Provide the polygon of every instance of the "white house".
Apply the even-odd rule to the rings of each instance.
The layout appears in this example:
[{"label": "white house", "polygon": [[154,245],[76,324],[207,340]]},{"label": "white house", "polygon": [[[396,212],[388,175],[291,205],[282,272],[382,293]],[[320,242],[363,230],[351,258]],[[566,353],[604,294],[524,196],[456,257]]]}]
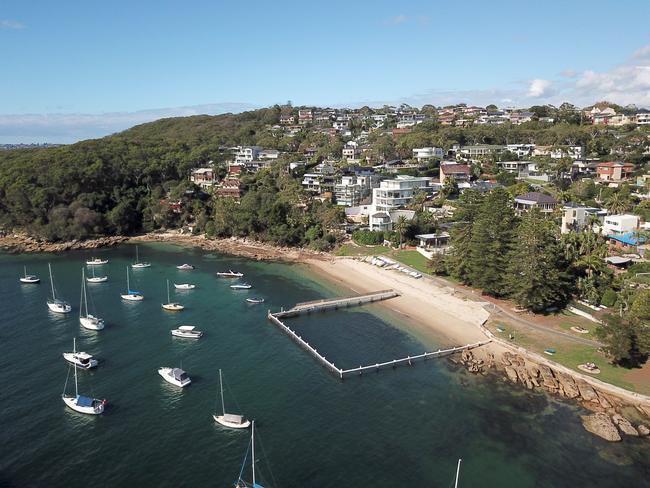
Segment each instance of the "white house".
[{"label": "white house", "polygon": [[630,233],[638,228],[639,224],[639,216],[628,214],[623,214],[621,215],[613,215],[605,217],[601,232],[605,235],[618,235]]},{"label": "white house", "polygon": [[419,161],[427,160],[433,158],[437,158],[442,159],[444,155],[442,148],[434,147],[424,147],[420,148],[413,148],[413,157]]},{"label": "white house", "polygon": [[234,148],[235,164],[245,164],[257,159],[260,152],[262,148],[258,146],[238,146]]},{"label": "white house", "polygon": [[589,223],[593,217],[597,218],[601,227],[607,214],[607,211],[599,208],[581,206],[573,204],[564,205],[561,226],[561,233],[565,234],[571,231],[579,231],[585,228]]},{"label": "white house", "polygon": [[495,164],[503,170],[516,175],[517,179],[532,179],[545,182],[549,182],[552,176],[539,170],[538,163],[534,161],[500,161]]},{"label": "white house", "polygon": [[372,205],[374,212],[385,212],[405,206],[411,203],[414,195],[422,191],[429,193],[434,191],[432,184],[432,178],[428,177],[416,177],[404,175],[400,175],[393,179],[385,180],[381,182],[379,187],[373,189]]},{"label": "white house", "polygon": [[360,158],[361,152],[359,148],[357,143],[353,141],[349,141],[351,142],[346,143],[342,150],[342,159],[352,160],[354,161]]}]

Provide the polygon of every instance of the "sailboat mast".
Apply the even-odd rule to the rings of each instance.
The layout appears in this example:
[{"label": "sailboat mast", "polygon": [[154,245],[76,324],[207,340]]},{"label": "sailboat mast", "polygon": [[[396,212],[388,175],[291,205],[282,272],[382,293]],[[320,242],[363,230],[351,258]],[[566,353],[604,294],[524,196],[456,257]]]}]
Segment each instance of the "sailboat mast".
[{"label": "sailboat mast", "polygon": [[25,265],[24,268],[24,277],[27,278],[26,267]]},{"label": "sailboat mast", "polygon": [[170,297],[169,284],[169,280],[167,280],[167,299],[168,297],[167,303],[170,303],[171,302]]},{"label": "sailboat mast", "polygon": [[85,269],[82,268],[82,286],[84,298],[85,310],[85,314],[87,318],[88,315],[88,308],[87,293],[85,277]]},{"label": "sailboat mast", "polygon": [[82,267],[82,281],[80,301],[79,316],[81,319],[83,310],[84,303],[85,279],[84,274],[84,270]]},{"label": "sailboat mast", "polygon": [[254,431],[254,419],[252,422],[251,447],[252,445],[252,476],[253,486],[257,485],[256,484],[255,479],[255,452]]},{"label": "sailboat mast", "polygon": [[222,414],[225,415],[225,409],[223,393],[222,377],[222,373],[221,369],[219,369],[220,383],[221,400],[222,406]]},{"label": "sailboat mast", "polygon": [[52,299],[54,300],[56,299],[55,294],[53,280],[52,274],[51,265],[52,264],[48,263],[48,266],[51,284],[52,295]]},{"label": "sailboat mast", "polygon": [[138,251],[138,247],[136,244],[136,264],[139,263],[139,256]]},{"label": "sailboat mast", "polygon": [[126,269],[127,273],[126,272],[127,280],[127,294],[130,293],[129,275],[129,270],[127,265]]},{"label": "sailboat mast", "polygon": [[456,476],[455,481],[454,488],[458,488],[459,475],[460,467],[462,459],[459,459],[458,462]]},{"label": "sailboat mast", "polygon": [[[78,389],[77,370],[77,365],[75,360],[74,364],[74,368],[75,388],[75,397],[79,396],[78,395]],[[76,338],[73,338],[73,350],[76,355]]]}]

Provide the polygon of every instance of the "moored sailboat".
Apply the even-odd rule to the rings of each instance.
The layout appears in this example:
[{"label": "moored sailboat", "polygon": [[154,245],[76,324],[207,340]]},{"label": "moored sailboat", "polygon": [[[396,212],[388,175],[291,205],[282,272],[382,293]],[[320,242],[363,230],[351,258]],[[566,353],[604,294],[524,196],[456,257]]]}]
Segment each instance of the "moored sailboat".
[{"label": "moored sailboat", "polygon": [[139,260],[139,256],[138,247],[136,244],[136,260],[131,266],[132,268],[137,269],[146,268],[151,267],[151,264],[147,262],[140,262]]},{"label": "moored sailboat", "polygon": [[108,280],[108,276],[104,275],[105,276],[96,276],[95,273],[95,269],[96,268],[92,267],[92,277],[87,277],[86,280],[89,283],[100,283],[105,282]]},{"label": "moored sailboat", "polygon": [[242,415],[226,413],[225,408],[223,390],[222,372],[219,368],[220,390],[220,394],[222,410],[222,414],[220,415],[214,414],[213,417],[215,421],[222,425],[226,427],[237,429],[243,429],[247,428],[251,425],[250,421],[246,420]]},{"label": "moored sailboat", "polygon": [[85,328],[91,330],[104,330],[105,324],[103,319],[89,313],[88,310],[88,304],[85,275],[85,269],[82,267],[82,284],[79,322]]},{"label": "moored sailboat", "polygon": [[53,278],[51,266],[48,262],[48,267],[49,271],[51,286],[52,298],[47,300],[47,305],[50,311],[58,313],[68,313],[72,310],[71,306],[67,301],[56,298],[56,295]]},{"label": "moored sailboat", "polygon": [[73,396],[66,395],[65,390],[67,383],[67,378],[65,387],[61,398],[68,407],[77,412],[92,415],[98,415],[104,412],[104,409],[107,402],[106,400],[100,400],[84,396],[78,394],[77,366],[75,362],[74,365],[75,395]]},{"label": "moored sailboat", "polygon": [[[255,456],[255,440],[254,435],[255,429],[254,424],[256,423],[252,420],[251,427],[251,437],[241,469],[239,475],[238,479],[235,484],[235,488],[264,488],[256,482],[256,476],[255,465],[256,461]],[[252,484],[250,484],[242,478],[246,464],[248,456],[249,450],[251,454]]]},{"label": "moored sailboat", "polygon": [[26,266],[24,266],[24,276],[20,277],[19,279],[21,283],[29,284],[33,284],[40,283],[40,278],[34,275],[28,275],[26,270]]},{"label": "moored sailboat", "polygon": [[169,311],[180,311],[184,309],[185,307],[179,303],[175,302],[171,302],[170,297],[169,279],[168,281],[167,279],[167,303],[163,303],[162,306],[163,309]]},{"label": "moored sailboat", "polygon": [[130,289],[129,273],[129,269],[127,265],[126,271],[127,283],[127,289],[126,293],[120,295],[123,300],[130,301],[141,301],[145,298],[140,292]]}]

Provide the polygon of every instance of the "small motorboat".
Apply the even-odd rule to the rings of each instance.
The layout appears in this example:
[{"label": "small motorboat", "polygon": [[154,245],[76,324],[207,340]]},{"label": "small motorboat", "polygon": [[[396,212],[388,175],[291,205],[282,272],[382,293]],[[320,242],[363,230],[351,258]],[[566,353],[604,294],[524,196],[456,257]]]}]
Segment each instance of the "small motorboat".
[{"label": "small motorboat", "polygon": [[19,279],[21,283],[30,284],[35,284],[40,282],[40,278],[34,275],[28,275],[26,269],[26,265],[24,268],[24,276],[20,277],[20,279]]},{"label": "small motorboat", "polygon": [[175,329],[171,330],[171,335],[177,337],[185,338],[198,339],[203,335],[203,331],[196,330],[195,326],[183,325]]},{"label": "small motorboat", "polygon": [[73,352],[67,352],[62,354],[65,360],[73,364],[82,369],[90,369],[95,367],[98,365],[98,361],[91,355],[85,352],[76,352],[76,337],[73,341]]},{"label": "small motorboat", "polygon": [[253,304],[259,304],[264,303],[265,299],[263,298],[246,298],[246,302]]},{"label": "small motorboat", "polygon": [[239,272],[235,272],[231,270],[230,270],[226,272],[216,272],[217,276],[229,278],[235,278],[244,277],[243,273]]},{"label": "small motorboat", "polygon": [[158,369],[158,373],[169,383],[182,388],[183,387],[188,386],[191,382],[190,378],[185,371],[179,368],[162,367]]},{"label": "small motorboat", "polygon": [[196,287],[196,285],[187,283],[179,284],[174,283],[174,285],[175,289],[184,290],[188,290],[195,289]]},{"label": "small motorboat", "polygon": [[195,268],[194,266],[190,264],[184,263],[184,264],[176,266],[177,269],[182,270],[194,270]]},{"label": "small motorboat", "polygon": [[101,260],[103,259],[100,258],[93,258],[91,259],[86,261],[86,265],[91,266],[103,265],[108,264],[108,259]]},{"label": "small motorboat", "polygon": [[251,285],[247,283],[242,283],[240,284],[236,284],[230,285],[231,290],[232,289],[239,290],[244,290],[252,288],[252,285]]}]

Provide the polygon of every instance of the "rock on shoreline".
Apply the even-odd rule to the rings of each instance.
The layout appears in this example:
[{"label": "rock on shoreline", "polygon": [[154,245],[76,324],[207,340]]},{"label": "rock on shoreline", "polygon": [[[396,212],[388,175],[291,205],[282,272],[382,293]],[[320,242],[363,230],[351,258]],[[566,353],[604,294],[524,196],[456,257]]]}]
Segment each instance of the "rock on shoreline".
[{"label": "rock on shoreline", "polygon": [[[635,427],[630,420],[623,415],[623,409],[626,405],[621,399],[601,391],[581,379],[575,379],[570,375],[556,371],[546,365],[538,365],[520,355],[507,351],[503,352],[497,362],[491,353],[487,353],[487,360],[477,358],[471,351],[463,351],[458,359],[458,355],[452,361],[465,366],[470,372],[486,374],[490,368],[502,372],[506,380],[514,384],[519,384],[530,390],[540,388],[550,393],[577,401],[585,408],[596,413],[582,416],[582,423],[586,430],[611,442],[622,441],[621,433],[627,436],[642,437],[650,435],[650,430],[645,424],[640,424]],[[650,405],[636,405],[637,411],[650,419]],[[482,354],[478,348],[475,354]]]},{"label": "rock on shoreline", "polygon": [[0,248],[12,253],[61,252],[73,250],[92,249],[115,246],[130,239],[124,236],[110,236],[93,239],[83,240],[75,240],[63,242],[52,242],[34,237],[24,234],[10,234],[8,235],[0,236]]}]

